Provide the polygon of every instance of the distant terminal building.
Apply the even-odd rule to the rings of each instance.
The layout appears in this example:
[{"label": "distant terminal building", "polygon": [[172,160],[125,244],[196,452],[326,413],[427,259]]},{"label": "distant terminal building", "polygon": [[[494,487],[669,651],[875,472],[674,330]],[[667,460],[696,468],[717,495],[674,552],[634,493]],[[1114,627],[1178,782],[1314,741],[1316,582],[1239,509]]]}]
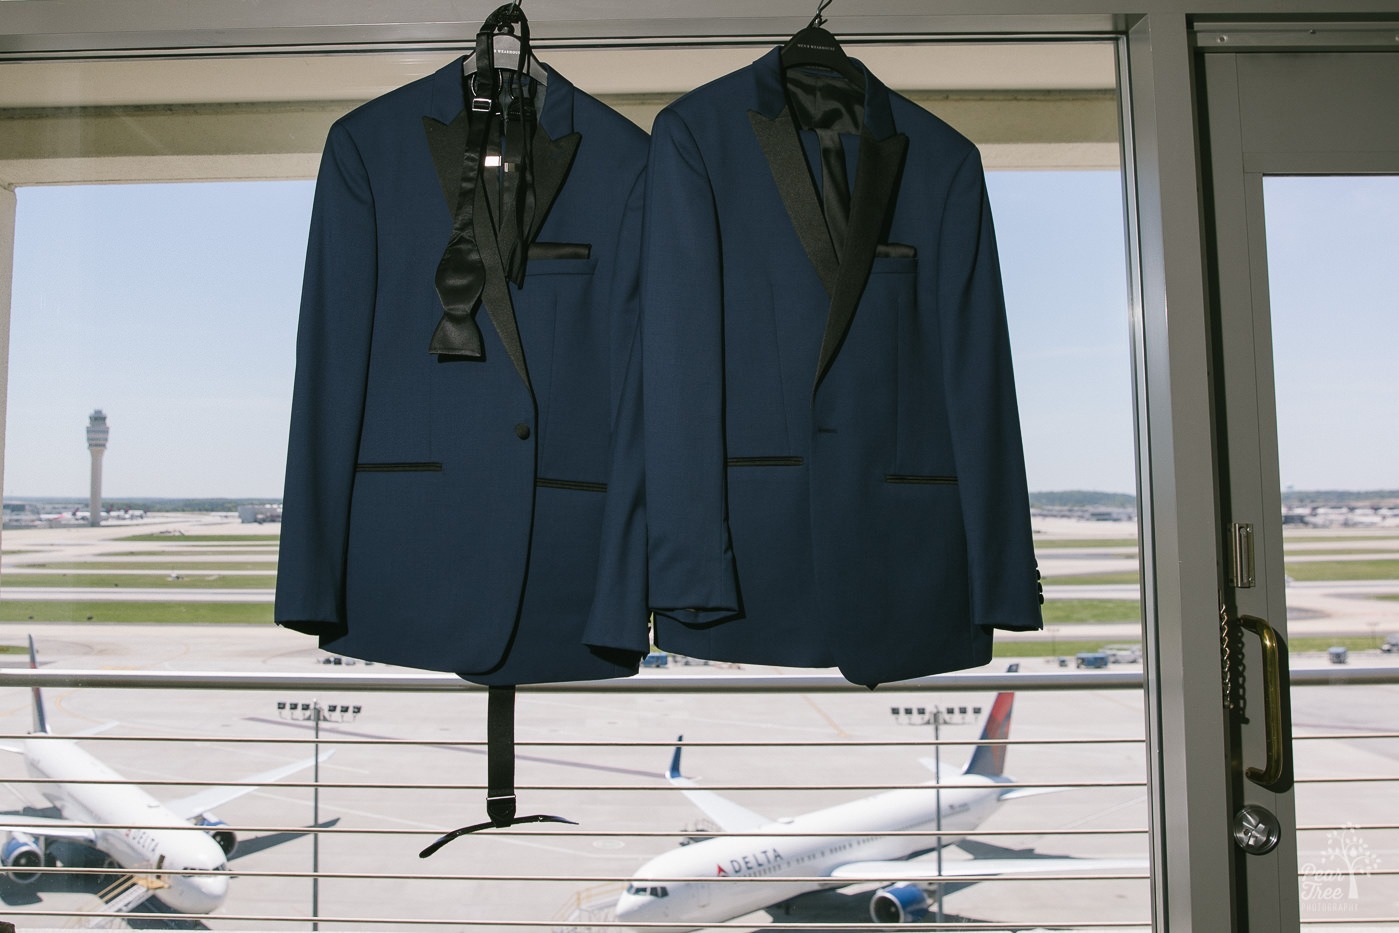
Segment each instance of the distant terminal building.
[{"label": "distant terminal building", "polygon": [[263,504],[259,505],[240,505],[238,509],[239,519],[244,523],[256,523],[260,524],[274,522],[280,523],[282,518],[282,506],[278,504]]},{"label": "distant terminal building", "polygon": [[3,528],[39,527],[44,523],[43,513],[37,504],[24,502],[3,502]]},{"label": "distant terminal building", "polygon": [[1313,506],[1304,505],[1283,508],[1283,525],[1311,527],[1381,527],[1388,528],[1399,527],[1399,506],[1389,505],[1379,505]]}]

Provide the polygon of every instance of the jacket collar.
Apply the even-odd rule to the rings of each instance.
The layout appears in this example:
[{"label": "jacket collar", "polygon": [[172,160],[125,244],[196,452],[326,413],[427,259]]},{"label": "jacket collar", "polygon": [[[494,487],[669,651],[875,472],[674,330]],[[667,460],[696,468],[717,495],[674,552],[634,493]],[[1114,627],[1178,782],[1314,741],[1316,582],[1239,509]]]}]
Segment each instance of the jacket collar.
[{"label": "jacket collar", "polygon": [[856,62],[865,77],[865,106],[848,227],[842,258],[838,260],[788,106],[783,81],[780,48],[776,48],[750,66],[756,86],[757,107],[748,116],[795,232],[829,296],[830,303],[813,385],[813,394],[832,363],[848,331],[867,280],[897,190],[908,142],[907,137],[895,132],[888,90],[862,63]]},{"label": "jacket collar", "polygon": [[[787,106],[781,59],[781,47],[776,47],[749,66],[755,83],[755,98],[758,104],[753,109],[771,119],[775,119]],[[896,132],[890,102],[890,91],[859,59],[851,59],[864,76],[865,91],[864,110],[864,129],[877,141],[885,140]]]},{"label": "jacket collar", "polygon": [[[424,115],[444,124],[450,124],[465,111],[462,79],[465,57],[459,57],[429,77],[431,91],[428,108]],[[555,140],[574,132],[573,118],[574,86],[546,63],[541,63],[548,77],[543,107],[539,114],[539,123],[550,138]]]}]

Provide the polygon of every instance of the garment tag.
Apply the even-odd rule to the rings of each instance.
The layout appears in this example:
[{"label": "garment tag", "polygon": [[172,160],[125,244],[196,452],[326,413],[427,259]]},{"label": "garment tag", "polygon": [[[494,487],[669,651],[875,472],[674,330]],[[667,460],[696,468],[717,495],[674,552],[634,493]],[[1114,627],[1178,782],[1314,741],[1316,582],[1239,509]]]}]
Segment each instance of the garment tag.
[{"label": "garment tag", "polygon": [[493,154],[487,154],[484,161],[484,167],[498,169],[504,172],[518,171],[519,162],[516,160],[502,159],[501,155]]}]

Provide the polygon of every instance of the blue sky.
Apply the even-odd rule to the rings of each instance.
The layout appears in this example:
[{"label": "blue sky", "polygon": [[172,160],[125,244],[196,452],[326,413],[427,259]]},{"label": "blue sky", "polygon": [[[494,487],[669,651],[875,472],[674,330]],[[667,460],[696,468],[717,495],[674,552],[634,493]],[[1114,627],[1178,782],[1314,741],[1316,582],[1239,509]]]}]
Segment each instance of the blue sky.
[{"label": "blue sky", "polygon": [[1265,179],[1265,208],[1279,440],[1280,474],[1283,488],[1308,488],[1399,489],[1399,176],[1347,177],[1279,177]]},{"label": "blue sky", "polygon": [[310,182],[87,186],[19,189],[12,319],[5,494],[86,497],[87,454],[83,432],[91,409],[107,412],[112,435],[104,462],[104,493],[113,496],[189,496],[280,497],[294,357],[296,318],[312,187]]},{"label": "blue sky", "polygon": [[[305,182],[20,188],[12,326],[5,492],[10,495],[85,496],[88,458],[82,432],[91,409],[105,409],[112,430],[103,487],[108,496],[179,496],[280,497],[285,452],[299,291],[312,184]],[[1129,337],[1120,175],[1111,172],[993,172],[989,178],[1007,296],[1031,489],[1075,489],[1134,490]],[[1289,378],[1279,390],[1285,483],[1308,489],[1396,486],[1396,367],[1395,265],[1375,261],[1376,244],[1391,244],[1399,203],[1399,183],[1346,194],[1309,187],[1315,179],[1269,181],[1269,222],[1275,260],[1278,370]]]}]

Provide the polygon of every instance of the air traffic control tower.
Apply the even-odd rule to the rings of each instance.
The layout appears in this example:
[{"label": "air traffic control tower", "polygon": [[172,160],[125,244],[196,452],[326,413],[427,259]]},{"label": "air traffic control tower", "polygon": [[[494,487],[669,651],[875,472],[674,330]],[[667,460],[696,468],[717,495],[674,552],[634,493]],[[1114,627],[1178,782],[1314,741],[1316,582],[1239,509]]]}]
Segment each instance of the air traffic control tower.
[{"label": "air traffic control tower", "polygon": [[101,409],[96,409],[90,416],[86,431],[87,443],[91,458],[89,519],[90,526],[99,526],[101,522],[101,491],[102,461],[107,445],[109,430],[106,416]]}]

